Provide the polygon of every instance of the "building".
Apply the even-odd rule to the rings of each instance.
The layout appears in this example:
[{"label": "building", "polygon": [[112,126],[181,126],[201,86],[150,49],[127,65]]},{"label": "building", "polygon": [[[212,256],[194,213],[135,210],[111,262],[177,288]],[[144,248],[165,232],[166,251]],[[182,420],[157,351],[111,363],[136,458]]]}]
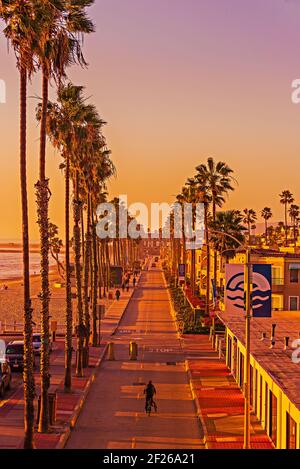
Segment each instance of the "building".
[{"label": "building", "polygon": [[[288,252],[281,252],[273,250],[259,249],[255,249],[251,255],[251,262],[255,264],[272,264],[272,309],[276,311],[296,311],[300,310],[300,254]],[[229,263],[233,263],[244,264],[245,260],[245,253],[241,252],[236,254],[234,258],[229,261]]]},{"label": "building", "polygon": [[[297,345],[294,341],[300,337],[300,313],[280,312],[274,312],[272,318],[251,318],[251,354],[250,359],[251,367],[250,382],[252,410],[256,415],[272,441],[275,447],[279,449],[300,449],[300,340]],[[242,391],[244,386],[245,374],[245,322],[243,313],[231,314],[222,311],[218,316],[224,324],[226,331],[226,362]],[[271,336],[272,324],[276,324],[274,341],[272,346]],[[294,362],[299,356],[299,363]],[[292,345],[299,347],[297,351]]]}]

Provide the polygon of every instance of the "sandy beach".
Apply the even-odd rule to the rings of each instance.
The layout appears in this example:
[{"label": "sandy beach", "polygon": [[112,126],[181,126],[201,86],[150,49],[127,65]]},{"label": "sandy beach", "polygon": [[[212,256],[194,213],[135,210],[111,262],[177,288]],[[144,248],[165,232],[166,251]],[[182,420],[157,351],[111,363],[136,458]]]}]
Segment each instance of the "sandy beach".
[{"label": "sandy beach", "polygon": [[[15,279],[17,280],[0,281],[0,319],[2,323],[6,322],[12,325],[15,320],[18,323],[23,323],[23,292],[22,279]],[[50,283],[51,291],[50,310],[51,320],[57,321],[59,325],[64,325],[65,319],[65,288],[55,288],[54,284],[61,281],[56,269],[53,269],[50,273]],[[31,293],[33,312],[33,319],[38,329],[40,320],[40,301],[38,297],[40,290],[40,275],[31,276]],[[76,306],[76,300],[73,300],[73,313],[75,318]],[[2,290],[1,287],[4,284],[8,286],[8,290]]]}]

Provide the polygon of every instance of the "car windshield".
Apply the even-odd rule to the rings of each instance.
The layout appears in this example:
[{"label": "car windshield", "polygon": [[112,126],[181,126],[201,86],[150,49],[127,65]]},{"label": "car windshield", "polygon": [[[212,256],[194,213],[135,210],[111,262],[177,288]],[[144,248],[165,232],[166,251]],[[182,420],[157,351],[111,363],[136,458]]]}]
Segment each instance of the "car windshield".
[{"label": "car windshield", "polygon": [[24,352],[24,348],[23,344],[10,344],[12,345],[8,345],[6,350],[6,354],[23,354]]},{"label": "car windshield", "polygon": [[41,342],[41,337],[39,336],[33,336],[33,340],[32,338],[33,342]]}]

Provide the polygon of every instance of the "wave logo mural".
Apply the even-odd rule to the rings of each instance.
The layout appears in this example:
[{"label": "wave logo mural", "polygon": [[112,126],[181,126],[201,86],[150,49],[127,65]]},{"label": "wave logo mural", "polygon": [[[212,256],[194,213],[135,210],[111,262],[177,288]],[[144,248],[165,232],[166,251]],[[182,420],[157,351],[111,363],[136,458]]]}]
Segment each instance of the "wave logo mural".
[{"label": "wave logo mural", "polygon": [[[265,264],[253,264],[252,289],[252,306],[253,316],[262,317],[270,317],[272,308],[272,298],[271,275],[271,265]],[[226,266],[226,300],[225,305],[228,312],[240,311],[244,309],[244,265],[230,264]]]}]

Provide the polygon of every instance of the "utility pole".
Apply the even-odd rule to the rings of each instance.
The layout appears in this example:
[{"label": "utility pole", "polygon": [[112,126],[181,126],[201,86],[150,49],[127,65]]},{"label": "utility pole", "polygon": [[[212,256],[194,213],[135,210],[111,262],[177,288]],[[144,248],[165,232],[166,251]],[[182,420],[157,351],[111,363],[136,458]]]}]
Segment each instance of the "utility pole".
[{"label": "utility pole", "polygon": [[250,449],[250,411],[251,389],[250,358],[250,331],[251,311],[252,307],[251,302],[252,271],[251,260],[251,248],[247,245],[246,251],[245,274],[244,278],[245,298],[246,319],[245,336],[246,355],[245,368],[245,375],[244,392],[245,396],[244,421],[244,449]]}]

